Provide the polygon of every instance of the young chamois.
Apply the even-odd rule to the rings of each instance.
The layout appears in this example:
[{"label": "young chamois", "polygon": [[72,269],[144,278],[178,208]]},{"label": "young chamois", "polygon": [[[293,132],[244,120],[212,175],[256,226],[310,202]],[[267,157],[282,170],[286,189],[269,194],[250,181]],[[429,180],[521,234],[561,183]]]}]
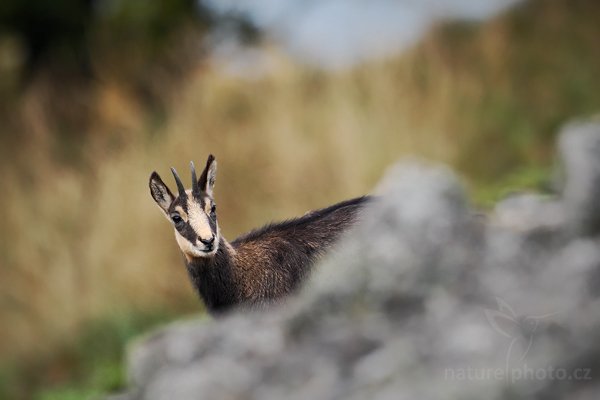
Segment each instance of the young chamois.
[{"label": "young chamois", "polygon": [[186,190],[175,169],[171,168],[179,193],[175,197],[156,172],[151,173],[149,184],[152,196],[174,228],[176,240],[185,258],[187,270],[194,286],[211,313],[223,312],[237,305],[262,306],[295,290],[307,275],[317,258],[339,238],[340,234],[351,226],[357,219],[358,213],[370,198],[362,197],[346,201],[308,213],[298,218],[267,225],[242,236],[230,243],[222,237],[217,222],[216,206],[213,197],[217,162],[211,154],[199,179],[191,162],[192,190]]}]

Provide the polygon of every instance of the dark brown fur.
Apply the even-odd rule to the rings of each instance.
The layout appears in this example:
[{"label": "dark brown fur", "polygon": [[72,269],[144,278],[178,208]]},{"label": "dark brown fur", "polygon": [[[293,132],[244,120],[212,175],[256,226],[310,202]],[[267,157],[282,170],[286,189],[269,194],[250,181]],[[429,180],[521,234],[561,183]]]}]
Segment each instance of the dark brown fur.
[{"label": "dark brown fur", "polygon": [[229,243],[219,234],[216,210],[212,196],[216,171],[216,159],[211,155],[201,176],[197,180],[194,166],[191,164],[193,184],[191,192],[186,192],[176,170],[172,170],[178,189],[178,197],[174,196],[155,171],[151,176],[149,184],[151,195],[173,224],[178,242],[185,256],[187,269],[193,284],[211,313],[220,313],[238,305],[261,306],[286,295],[297,289],[309,273],[316,260],[356,221],[360,210],[370,198],[362,197],[346,201],[308,213],[301,217],[269,225],[250,232]]},{"label": "dark brown fur", "polygon": [[222,237],[219,249],[213,258],[196,258],[186,261],[187,268],[193,283],[210,311],[216,313],[225,311],[236,305],[248,305],[261,306],[286,295],[296,290],[306,277],[317,259],[356,221],[359,211],[370,197],[360,197],[309,213],[302,217],[275,224],[271,224],[242,236],[229,244]]}]

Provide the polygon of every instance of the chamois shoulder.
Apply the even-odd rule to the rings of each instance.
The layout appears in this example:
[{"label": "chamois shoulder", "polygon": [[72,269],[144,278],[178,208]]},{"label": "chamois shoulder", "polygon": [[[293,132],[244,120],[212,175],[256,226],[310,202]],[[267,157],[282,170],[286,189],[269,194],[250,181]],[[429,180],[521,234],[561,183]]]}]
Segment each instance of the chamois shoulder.
[{"label": "chamois shoulder", "polygon": [[310,211],[300,217],[289,219],[279,222],[270,223],[240,236],[232,242],[232,246],[237,246],[247,242],[257,241],[289,234],[316,226],[325,225],[330,226],[334,226],[338,223],[344,225],[353,221],[357,211],[361,209],[367,203],[372,200],[372,196],[362,196],[352,199],[343,201],[321,209]]}]

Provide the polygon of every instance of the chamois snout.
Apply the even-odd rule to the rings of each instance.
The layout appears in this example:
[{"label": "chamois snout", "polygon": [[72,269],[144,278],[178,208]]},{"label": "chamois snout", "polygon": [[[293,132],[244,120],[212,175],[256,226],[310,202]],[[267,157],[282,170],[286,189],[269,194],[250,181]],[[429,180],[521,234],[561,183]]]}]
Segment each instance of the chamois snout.
[{"label": "chamois snout", "polygon": [[210,239],[203,239],[199,237],[199,241],[205,245],[207,246],[211,246],[213,243],[215,239],[215,238],[214,234]]},{"label": "chamois snout", "polygon": [[214,235],[210,237],[212,238],[207,239],[203,239],[200,237],[198,237],[198,239],[205,247],[207,251],[212,251],[215,239],[215,237]]}]

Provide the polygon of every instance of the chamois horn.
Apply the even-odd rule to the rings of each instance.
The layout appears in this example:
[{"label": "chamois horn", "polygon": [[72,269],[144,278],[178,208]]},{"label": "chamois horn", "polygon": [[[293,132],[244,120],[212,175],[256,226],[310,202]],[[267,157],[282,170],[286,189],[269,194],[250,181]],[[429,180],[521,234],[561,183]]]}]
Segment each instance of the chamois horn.
[{"label": "chamois horn", "polygon": [[175,179],[177,185],[178,191],[180,196],[186,196],[185,189],[185,188],[175,169],[176,168],[171,167],[171,171]]},{"label": "chamois horn", "polygon": [[192,193],[194,194],[198,194],[200,193],[197,176],[196,177],[196,172],[195,167],[193,161],[190,161],[190,167],[192,179]]}]

